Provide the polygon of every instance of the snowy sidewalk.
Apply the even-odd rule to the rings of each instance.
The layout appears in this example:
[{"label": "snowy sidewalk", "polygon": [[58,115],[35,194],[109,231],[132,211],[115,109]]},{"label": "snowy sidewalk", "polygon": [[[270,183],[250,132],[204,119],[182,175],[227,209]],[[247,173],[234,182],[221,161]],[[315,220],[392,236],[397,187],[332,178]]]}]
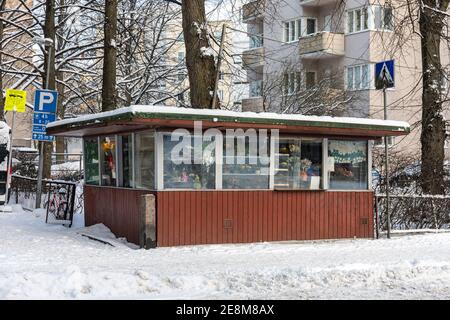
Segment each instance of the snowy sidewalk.
[{"label": "snowy sidewalk", "polygon": [[44,225],[44,216],[37,217],[16,207],[14,213],[0,215],[0,299],[65,298],[89,299],[102,298],[135,299],[375,299],[450,299],[450,233],[444,233],[398,237],[391,240],[350,240],[330,242],[289,243],[238,245],[222,245],[156,249],[148,251],[131,249],[125,246],[112,247],[89,239],[72,230],[59,226]]}]

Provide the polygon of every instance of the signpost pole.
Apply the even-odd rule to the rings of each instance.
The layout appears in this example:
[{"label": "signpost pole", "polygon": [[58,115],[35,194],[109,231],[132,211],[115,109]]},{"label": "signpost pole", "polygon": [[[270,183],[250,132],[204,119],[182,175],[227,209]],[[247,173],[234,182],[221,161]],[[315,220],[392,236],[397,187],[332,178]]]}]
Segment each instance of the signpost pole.
[{"label": "signpost pole", "polygon": [[[40,148],[39,149],[39,165],[38,170],[37,185],[36,198],[35,207],[36,209],[40,208],[41,204],[42,186],[43,172],[43,168],[44,160],[43,162],[44,152],[44,146],[45,142],[43,141],[39,141]],[[52,45],[48,45],[48,60],[47,65],[46,84],[45,89],[49,89],[50,69],[51,57],[52,49]]]},{"label": "signpost pole", "polygon": [[[384,137],[385,149],[385,176],[386,198],[386,205],[387,227],[387,238],[390,239],[391,237],[391,223],[390,210],[389,205],[390,207],[389,188],[389,158],[388,137],[386,136]],[[383,94],[384,114],[384,118],[386,121],[388,117],[387,112],[387,94],[386,81],[384,81],[383,90]]]},{"label": "signpost pole", "polygon": [[13,139],[14,127],[16,112],[16,106],[14,106],[13,109],[13,113],[11,127],[11,134],[10,139],[9,154],[8,158],[7,175],[5,191],[5,201],[4,206],[8,205],[8,201],[10,190],[10,184],[12,180],[11,173],[12,175],[12,169],[11,171],[12,163],[12,151]]}]

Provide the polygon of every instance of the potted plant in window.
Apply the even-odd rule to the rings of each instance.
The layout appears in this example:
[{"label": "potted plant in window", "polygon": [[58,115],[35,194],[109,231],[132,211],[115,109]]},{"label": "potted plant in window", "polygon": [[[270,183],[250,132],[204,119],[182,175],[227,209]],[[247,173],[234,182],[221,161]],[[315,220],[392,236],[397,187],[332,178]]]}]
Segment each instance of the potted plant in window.
[{"label": "potted plant in window", "polygon": [[311,160],[305,158],[300,161],[301,169],[300,176],[302,181],[306,182],[308,180],[308,176],[307,171],[311,166],[312,163]]}]

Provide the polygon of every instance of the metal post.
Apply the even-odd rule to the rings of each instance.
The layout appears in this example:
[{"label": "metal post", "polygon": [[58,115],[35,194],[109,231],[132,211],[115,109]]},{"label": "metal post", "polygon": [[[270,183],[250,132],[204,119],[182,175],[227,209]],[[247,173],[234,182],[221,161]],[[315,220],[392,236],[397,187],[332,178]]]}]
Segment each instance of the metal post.
[{"label": "metal post", "polygon": [[12,169],[11,171],[12,163],[12,154],[13,136],[15,119],[16,111],[16,106],[14,106],[13,109],[13,113],[11,127],[10,143],[9,150],[8,162],[7,171],[6,187],[5,194],[5,201],[4,206],[7,206],[10,191],[10,187],[9,186],[12,180],[11,173],[12,175]]},{"label": "metal post", "polygon": [[[40,208],[41,204],[42,186],[43,172],[43,168],[44,146],[44,141],[40,141],[39,143],[40,145],[38,174],[37,181],[37,187],[36,196],[35,209]],[[49,89],[50,68],[52,49],[52,45],[48,45],[48,60],[47,65],[46,84],[45,89]]]},{"label": "metal post", "polygon": [[226,24],[223,24],[222,31],[220,47],[218,58],[217,67],[216,78],[214,91],[213,96],[212,109],[216,109],[217,101],[217,96],[218,86],[220,79],[220,73],[222,58],[224,48],[226,29],[227,28]]},{"label": "metal post", "polygon": [[[386,204],[387,226],[387,238],[390,239],[391,237],[391,222],[390,211],[389,204],[390,206],[389,189],[389,169],[388,136],[384,136],[385,148],[385,176],[386,198]],[[384,118],[386,121],[388,117],[387,112],[387,98],[386,85],[386,81],[384,81],[383,92],[384,115]]]}]

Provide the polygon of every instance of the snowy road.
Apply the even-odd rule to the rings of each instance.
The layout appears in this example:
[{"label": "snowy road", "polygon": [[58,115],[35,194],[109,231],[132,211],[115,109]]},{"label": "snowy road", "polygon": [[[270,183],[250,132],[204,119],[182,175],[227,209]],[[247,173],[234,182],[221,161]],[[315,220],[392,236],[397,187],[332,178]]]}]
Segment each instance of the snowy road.
[{"label": "snowy road", "polygon": [[42,217],[16,210],[10,214],[0,213],[0,299],[61,298],[91,299],[98,298],[139,299],[372,299],[450,299],[450,233],[406,236],[388,240],[349,240],[332,242],[236,245],[222,245],[160,249],[147,251],[131,249],[125,246],[113,247],[90,240],[62,227],[45,225]]}]

